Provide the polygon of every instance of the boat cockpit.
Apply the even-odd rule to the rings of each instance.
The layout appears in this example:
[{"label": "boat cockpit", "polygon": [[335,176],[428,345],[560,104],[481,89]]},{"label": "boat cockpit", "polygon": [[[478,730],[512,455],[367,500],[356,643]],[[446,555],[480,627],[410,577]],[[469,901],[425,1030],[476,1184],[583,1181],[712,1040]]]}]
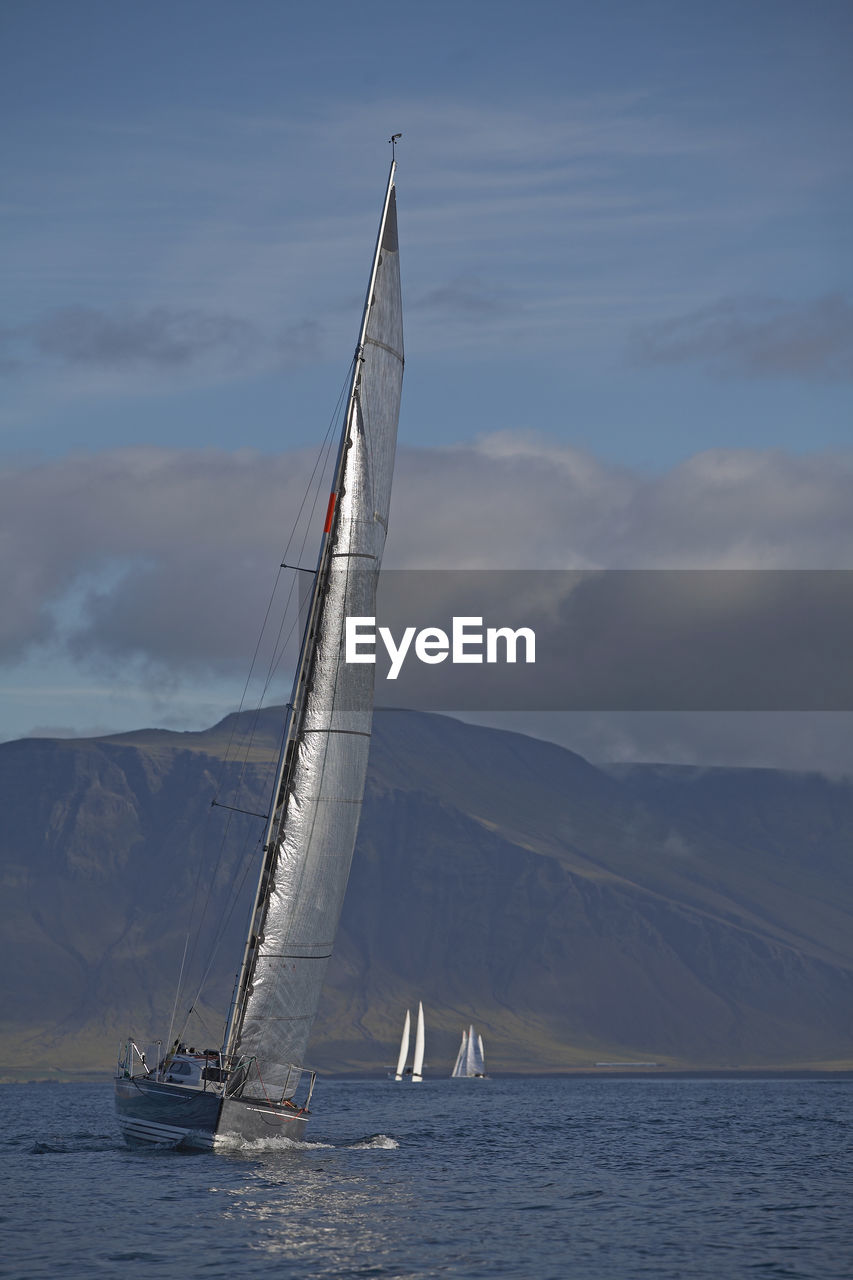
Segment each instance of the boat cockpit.
[{"label": "boat cockpit", "polygon": [[217,1050],[209,1050],[201,1051],[181,1045],[176,1051],[167,1056],[155,1077],[161,1082],[180,1085],[183,1087],[207,1091],[222,1086],[228,1077],[228,1071],[222,1066],[221,1053]]}]

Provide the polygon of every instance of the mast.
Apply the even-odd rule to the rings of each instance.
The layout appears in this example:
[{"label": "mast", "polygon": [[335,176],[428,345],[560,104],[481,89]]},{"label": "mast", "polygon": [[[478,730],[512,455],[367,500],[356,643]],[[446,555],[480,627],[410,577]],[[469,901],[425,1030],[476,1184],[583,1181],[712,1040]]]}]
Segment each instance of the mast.
[{"label": "mast", "polygon": [[346,615],[371,613],[386,531],[403,362],[395,187],[396,160],[391,163],[354,358],[333,482],[271,800],[256,896],[223,1048],[226,1058],[240,1051],[253,1059],[263,1085],[289,1095],[290,1064],[300,1061],[307,1040],[340,911],[360,813],[372,717],[373,667],[346,667],[341,660],[340,643]]}]

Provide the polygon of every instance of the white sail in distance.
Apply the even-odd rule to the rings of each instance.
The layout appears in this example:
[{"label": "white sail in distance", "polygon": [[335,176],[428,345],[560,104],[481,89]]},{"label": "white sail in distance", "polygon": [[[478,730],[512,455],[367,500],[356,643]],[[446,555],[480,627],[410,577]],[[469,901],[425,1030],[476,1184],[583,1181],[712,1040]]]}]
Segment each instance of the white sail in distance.
[{"label": "white sail in distance", "polygon": [[395,1075],[395,1080],[399,1081],[402,1079],[408,1054],[410,1039],[410,1011],[407,1009],[405,1017],[403,1030]]},{"label": "white sail in distance", "polygon": [[476,1035],[472,1024],[468,1029],[465,1069],[464,1074],[469,1077],[476,1075],[477,1052]]},{"label": "white sail in distance", "polygon": [[372,722],[374,665],[344,663],[342,639],[346,616],[375,616],[375,593],[387,527],[403,372],[402,314],[394,174],[392,162],[368,288],[308,622],[291,701],[292,708],[266,842],[266,854],[234,1010],[226,1041],[226,1051],[242,1058],[253,1081],[251,1093],[260,1087],[269,1098],[290,1097],[299,1078],[290,1066],[302,1064],[342,906],[361,811]]},{"label": "white sail in distance", "polygon": [[467,1031],[463,1030],[461,1043],[450,1078],[462,1077],[467,1073],[465,1072],[467,1052]]},{"label": "white sail in distance", "polygon": [[423,1004],[419,1002],[418,1018],[417,1022],[412,1074],[412,1082],[421,1082],[423,1078],[423,1066],[425,1046],[425,1037]]},{"label": "white sail in distance", "polygon": [[451,1075],[452,1078],[472,1078],[485,1076],[484,1050],[482,1036],[476,1033],[474,1028],[471,1024],[467,1030],[463,1030],[461,1043]]}]

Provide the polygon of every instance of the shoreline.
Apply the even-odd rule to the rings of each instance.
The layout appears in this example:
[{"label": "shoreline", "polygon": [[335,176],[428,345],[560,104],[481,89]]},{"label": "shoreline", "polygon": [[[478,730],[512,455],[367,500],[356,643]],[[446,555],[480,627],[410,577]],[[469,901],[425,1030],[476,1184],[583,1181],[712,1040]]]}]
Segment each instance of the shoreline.
[{"label": "shoreline", "polygon": [[[581,1067],[550,1071],[490,1071],[487,1078],[498,1080],[572,1079],[665,1080],[689,1079],[694,1080],[817,1080],[832,1081],[853,1079],[853,1067],[831,1068],[663,1068],[627,1069],[603,1067],[599,1068]],[[113,1072],[59,1072],[55,1074],[41,1073],[25,1077],[6,1075],[0,1069],[0,1086],[67,1084],[108,1084],[115,1078]],[[318,1080],[388,1083],[387,1077],[376,1072],[356,1071],[318,1072]],[[449,1074],[427,1073],[423,1076],[425,1082],[449,1079]]]}]

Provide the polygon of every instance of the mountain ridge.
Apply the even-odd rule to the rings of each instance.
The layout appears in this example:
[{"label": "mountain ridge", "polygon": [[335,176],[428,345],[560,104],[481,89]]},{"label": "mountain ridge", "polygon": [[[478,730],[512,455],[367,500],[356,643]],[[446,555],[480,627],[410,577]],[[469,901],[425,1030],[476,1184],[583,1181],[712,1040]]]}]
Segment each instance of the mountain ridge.
[{"label": "mountain ridge", "polygon": [[[327,1071],[371,1071],[392,1062],[405,1008],[425,1000],[429,1060],[448,1075],[463,1024],[473,1020],[483,1032],[490,1070],[587,1070],[601,1060],[655,1061],[668,1070],[853,1066],[853,867],[853,783],[816,774],[668,766],[597,766],[554,744],[425,712],[377,711],[363,816],[343,916],[309,1053],[313,1064]],[[258,821],[210,808],[213,795],[232,796],[242,774],[244,807],[261,813],[276,753],[281,711],[263,712],[244,764],[224,763],[226,747],[244,739],[251,717],[234,715],[197,734],[146,729],[94,739],[28,739],[0,745],[0,799],[8,818],[0,837],[2,955],[8,971],[19,973],[0,1023],[0,1062],[6,1078],[108,1070],[118,1038],[131,1029],[141,1038],[167,1033],[185,924],[193,899],[210,891],[209,918],[225,908],[229,883],[250,873]],[[217,995],[197,1002],[198,1016],[216,1044],[241,942],[246,903],[237,901],[212,963]],[[238,839],[236,853],[219,847],[222,826]]]}]

